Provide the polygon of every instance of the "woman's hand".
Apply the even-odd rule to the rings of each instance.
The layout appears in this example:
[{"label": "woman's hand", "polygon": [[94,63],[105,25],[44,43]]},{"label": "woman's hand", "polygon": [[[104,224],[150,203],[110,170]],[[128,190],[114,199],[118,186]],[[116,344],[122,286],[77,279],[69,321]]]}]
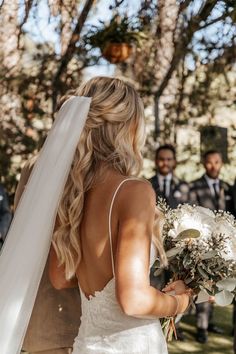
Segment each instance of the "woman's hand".
[{"label": "woman's hand", "polygon": [[177,305],[176,314],[180,314],[185,312],[188,308],[192,301],[191,301],[193,294],[193,293],[192,289],[188,288],[182,280],[178,280],[173,282],[172,282],[164,287],[162,291],[170,295],[174,295],[177,301]]},{"label": "woman's hand", "polygon": [[166,285],[162,290],[163,292],[167,293],[171,293],[171,295],[180,295],[187,292],[190,289],[186,287],[185,283],[181,280],[176,280],[178,281],[174,281]]},{"label": "woman's hand", "polygon": [[208,302],[211,303],[215,303],[215,296],[209,296]]}]

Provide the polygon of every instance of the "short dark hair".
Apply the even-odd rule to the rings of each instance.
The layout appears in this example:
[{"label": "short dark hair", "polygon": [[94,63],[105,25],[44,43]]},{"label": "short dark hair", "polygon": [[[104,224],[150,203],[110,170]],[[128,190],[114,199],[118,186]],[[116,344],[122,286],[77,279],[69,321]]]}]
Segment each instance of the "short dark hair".
[{"label": "short dark hair", "polygon": [[157,160],[159,152],[162,150],[168,150],[172,152],[175,160],[176,160],[176,150],[174,146],[170,144],[164,144],[160,146],[156,149],[155,157]]},{"label": "short dark hair", "polygon": [[205,161],[208,156],[213,154],[217,154],[221,156],[222,159],[222,153],[219,151],[215,149],[210,149],[212,150],[208,150],[205,152],[204,153],[202,157],[203,161]]}]

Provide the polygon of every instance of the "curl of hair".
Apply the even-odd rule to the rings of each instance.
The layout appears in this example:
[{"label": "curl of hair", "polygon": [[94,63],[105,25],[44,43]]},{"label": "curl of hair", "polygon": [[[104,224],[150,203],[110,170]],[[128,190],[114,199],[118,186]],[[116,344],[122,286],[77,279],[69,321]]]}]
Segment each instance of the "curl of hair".
[{"label": "curl of hair", "polygon": [[80,261],[81,257],[80,232],[80,226],[83,215],[84,198],[85,194],[92,186],[101,163],[111,166],[125,176],[136,175],[140,172],[142,165],[142,161],[141,150],[145,141],[144,114],[142,101],[133,87],[128,83],[116,78],[100,77],[96,77],[79,87],[74,94],[80,96],[91,97],[92,99],[86,122],[76,149],[75,154],[71,168],[59,206],[56,225],[53,237],[53,242],[60,264],[64,264],[66,277],[68,279],[73,277]]},{"label": "curl of hair", "polygon": [[153,231],[153,241],[155,245],[157,248],[159,255],[160,265],[163,267],[167,267],[168,263],[167,257],[163,246],[163,240],[162,236],[163,232],[163,227],[165,222],[165,218],[163,213],[156,207],[155,211],[155,215]]}]

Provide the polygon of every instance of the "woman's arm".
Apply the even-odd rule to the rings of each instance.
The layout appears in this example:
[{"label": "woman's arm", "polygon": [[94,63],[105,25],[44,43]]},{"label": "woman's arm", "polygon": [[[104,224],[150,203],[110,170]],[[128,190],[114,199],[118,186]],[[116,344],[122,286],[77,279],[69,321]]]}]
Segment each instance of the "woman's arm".
[{"label": "woman's arm", "polygon": [[67,288],[73,288],[78,287],[78,281],[76,277],[76,276],[70,280],[66,280],[65,275],[65,270],[64,265],[59,265],[58,260],[53,244],[51,246],[49,257],[49,277],[53,287],[59,290]]},{"label": "woman's arm", "polygon": [[140,181],[131,182],[126,184],[119,195],[117,201],[117,208],[119,223],[119,230],[116,257],[115,272],[116,270],[116,294],[118,302],[125,313],[132,316],[153,316],[160,317],[171,316],[185,311],[189,303],[189,295],[185,294],[173,296],[168,295],[150,286],[149,275],[149,259],[155,209],[155,195],[151,186]]}]

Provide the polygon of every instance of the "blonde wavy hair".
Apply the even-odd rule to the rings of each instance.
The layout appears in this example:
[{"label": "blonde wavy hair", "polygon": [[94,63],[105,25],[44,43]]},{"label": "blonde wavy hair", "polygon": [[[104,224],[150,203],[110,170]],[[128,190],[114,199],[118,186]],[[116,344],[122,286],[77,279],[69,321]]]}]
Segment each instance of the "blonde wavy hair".
[{"label": "blonde wavy hair", "polygon": [[[128,83],[116,78],[102,77],[95,77],[80,86],[73,94],[92,98],[90,107],[85,125],[78,143],[71,168],[59,206],[55,231],[53,235],[53,242],[56,253],[60,263],[65,265],[65,274],[67,279],[73,277],[81,259],[80,232],[80,226],[83,215],[84,198],[85,194],[92,186],[101,163],[107,165],[111,166],[125,176],[136,175],[140,172],[142,165],[141,149],[145,141],[145,134],[144,113],[142,101],[134,88]],[[71,96],[66,96],[62,101],[69,98]]]}]

